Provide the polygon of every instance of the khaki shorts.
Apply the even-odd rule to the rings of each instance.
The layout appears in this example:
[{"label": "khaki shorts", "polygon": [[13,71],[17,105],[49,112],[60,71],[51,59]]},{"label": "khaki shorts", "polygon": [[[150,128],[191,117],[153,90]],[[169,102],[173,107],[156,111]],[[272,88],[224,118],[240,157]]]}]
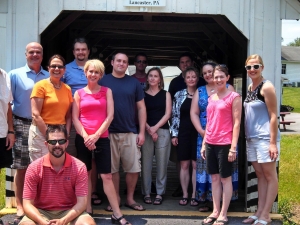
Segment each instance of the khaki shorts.
[{"label": "khaki shorts", "polygon": [[[66,215],[70,210],[51,211],[50,211],[39,209],[38,210],[43,218],[48,221],[51,220],[56,219],[60,219]],[[84,216],[88,216],[92,218],[88,213],[84,212],[81,213],[81,214],[72,221],[70,222],[75,223],[80,217]],[[24,216],[22,220],[21,220],[19,224],[23,223],[24,222],[30,222],[28,221],[35,223],[35,222],[31,220],[31,219],[26,216]],[[69,222],[68,224],[70,224]]]},{"label": "khaki shorts", "polygon": [[45,155],[49,152],[47,147],[45,144],[46,139],[45,138],[43,134],[41,133],[36,125],[31,124],[29,131],[28,143],[29,155],[31,162]]},{"label": "khaki shorts", "polygon": [[121,161],[124,172],[135,173],[140,172],[141,170],[141,155],[140,148],[137,147],[136,138],[137,140],[137,134],[131,133],[113,133],[109,134],[111,149],[111,173],[114,173],[119,172],[120,163]]}]

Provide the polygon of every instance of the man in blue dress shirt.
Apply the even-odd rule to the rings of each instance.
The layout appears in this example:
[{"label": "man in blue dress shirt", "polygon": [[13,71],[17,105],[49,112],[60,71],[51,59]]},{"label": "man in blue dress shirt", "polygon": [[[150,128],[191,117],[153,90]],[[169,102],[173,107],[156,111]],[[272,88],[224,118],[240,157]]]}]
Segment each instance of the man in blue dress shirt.
[{"label": "man in blue dress shirt", "polygon": [[12,150],[13,161],[12,168],[17,170],[14,179],[15,183],[15,193],[17,208],[17,217],[15,220],[16,224],[24,215],[24,212],[22,204],[22,197],[25,173],[30,161],[28,149],[28,138],[29,128],[32,121],[31,103],[30,96],[35,83],[41,80],[49,77],[49,73],[42,68],[41,64],[43,57],[43,48],[38,42],[31,42],[26,47],[25,54],[27,62],[25,66],[13,70],[8,73],[11,80],[11,89],[13,97],[13,109],[12,107],[14,128],[16,140]]},{"label": "man in blue dress shirt", "polygon": [[74,95],[75,91],[79,89],[84,88],[87,84],[87,80],[83,70],[85,64],[88,59],[89,55],[90,52],[88,43],[86,39],[84,38],[76,38],[73,43],[73,54],[75,58],[74,61],[73,61],[66,65],[66,70],[65,74],[63,78],[64,83],[68,84],[71,88],[72,92],[72,95]]}]

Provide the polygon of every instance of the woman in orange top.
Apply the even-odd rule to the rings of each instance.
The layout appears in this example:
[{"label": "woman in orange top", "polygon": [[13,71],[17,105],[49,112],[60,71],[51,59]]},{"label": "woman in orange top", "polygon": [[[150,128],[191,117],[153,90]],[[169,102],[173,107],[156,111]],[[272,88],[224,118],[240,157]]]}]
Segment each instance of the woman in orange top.
[{"label": "woman in orange top", "polygon": [[62,82],[61,79],[65,72],[65,61],[63,57],[59,55],[54,55],[49,60],[48,68],[50,77],[40,81],[35,84],[31,95],[31,104],[33,121],[31,126],[30,126],[28,143],[29,149],[29,154],[31,161],[39,158],[48,153],[48,150],[44,144],[46,131],[48,124],[65,124],[68,132],[70,132],[71,122],[71,105],[73,101],[72,95],[70,87]]}]

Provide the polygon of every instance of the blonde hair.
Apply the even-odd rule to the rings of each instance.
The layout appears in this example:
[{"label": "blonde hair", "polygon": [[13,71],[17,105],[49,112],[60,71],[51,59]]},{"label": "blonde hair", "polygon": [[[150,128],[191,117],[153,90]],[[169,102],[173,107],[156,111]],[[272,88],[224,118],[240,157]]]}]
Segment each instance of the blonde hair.
[{"label": "blonde hair", "polygon": [[104,64],[102,63],[103,62],[97,59],[91,59],[93,60],[89,60],[85,63],[84,68],[84,73],[86,74],[89,67],[90,66],[94,66],[95,70],[99,72],[101,76],[104,74],[105,70]]},{"label": "blonde hair", "polygon": [[245,65],[247,65],[248,61],[252,59],[257,59],[262,66],[264,66],[263,60],[262,60],[261,56],[257,54],[255,54],[248,56],[248,57],[245,62]]}]

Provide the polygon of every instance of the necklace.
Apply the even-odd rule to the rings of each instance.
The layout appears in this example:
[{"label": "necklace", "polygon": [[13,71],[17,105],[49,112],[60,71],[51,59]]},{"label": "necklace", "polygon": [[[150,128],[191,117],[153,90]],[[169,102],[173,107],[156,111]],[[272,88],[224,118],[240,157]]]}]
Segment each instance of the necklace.
[{"label": "necklace", "polygon": [[61,81],[59,82],[59,86],[57,86],[50,80],[52,79],[49,79],[51,84],[52,84],[55,89],[60,89],[61,87]]},{"label": "necklace", "polygon": [[215,92],[215,90],[213,89],[211,89],[210,92]]},{"label": "necklace", "polygon": [[187,90],[187,95],[191,97],[195,94],[194,93],[190,94]]}]

